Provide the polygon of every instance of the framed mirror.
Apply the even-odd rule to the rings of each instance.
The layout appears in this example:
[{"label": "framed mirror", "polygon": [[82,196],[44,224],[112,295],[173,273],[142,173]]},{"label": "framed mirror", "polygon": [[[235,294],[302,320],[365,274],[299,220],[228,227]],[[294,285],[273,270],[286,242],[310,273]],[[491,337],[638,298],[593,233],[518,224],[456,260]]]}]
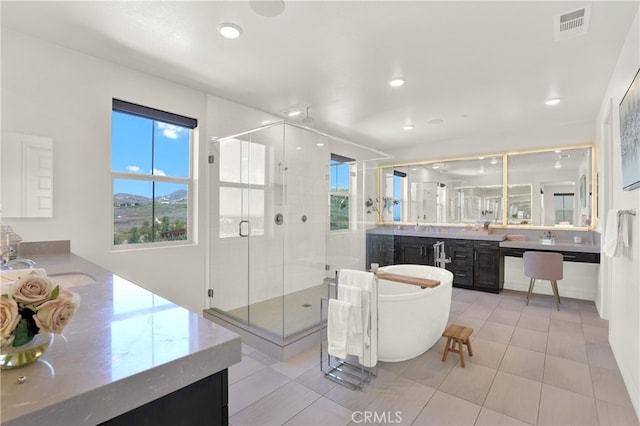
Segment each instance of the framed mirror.
[{"label": "framed mirror", "polygon": [[507,201],[508,224],[515,224],[545,226],[589,227],[592,221],[592,147],[581,147],[517,154],[508,154],[507,159]]},{"label": "framed mirror", "polygon": [[385,221],[412,223],[453,224],[470,224],[486,222],[502,225],[503,205],[503,155],[496,155],[477,158],[383,167],[381,171],[381,184],[383,197],[392,200],[392,207],[385,216]]},{"label": "framed mirror", "polygon": [[[466,224],[487,223],[495,225],[591,227],[593,220],[593,146],[580,146],[529,152],[490,155],[479,157],[385,166],[380,169],[380,199],[384,201],[383,214],[378,218],[383,222],[422,224]],[[508,173],[503,176],[505,167]]]}]

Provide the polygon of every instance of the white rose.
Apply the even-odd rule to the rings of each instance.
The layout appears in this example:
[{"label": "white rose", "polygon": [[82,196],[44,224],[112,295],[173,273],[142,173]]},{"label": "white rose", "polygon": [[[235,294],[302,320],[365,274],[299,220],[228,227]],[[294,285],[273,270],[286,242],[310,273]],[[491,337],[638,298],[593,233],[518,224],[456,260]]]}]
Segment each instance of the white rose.
[{"label": "white rose", "polygon": [[10,335],[6,337],[0,337],[0,349],[8,348],[11,347],[15,337],[14,335]]},{"label": "white rose", "polygon": [[2,340],[2,346],[5,346],[5,341],[13,341],[11,334],[15,329],[21,318],[18,308],[17,302],[3,295],[0,299],[0,337]]},{"label": "white rose", "polygon": [[16,281],[13,285],[13,297],[16,301],[25,305],[38,305],[49,300],[52,292],[55,287],[55,284],[47,278],[36,274],[30,274]]},{"label": "white rose", "polygon": [[61,333],[73,316],[79,303],[79,296],[66,290],[62,290],[56,299],[48,301],[38,306],[36,313],[33,317],[37,326],[41,329],[55,333]]}]

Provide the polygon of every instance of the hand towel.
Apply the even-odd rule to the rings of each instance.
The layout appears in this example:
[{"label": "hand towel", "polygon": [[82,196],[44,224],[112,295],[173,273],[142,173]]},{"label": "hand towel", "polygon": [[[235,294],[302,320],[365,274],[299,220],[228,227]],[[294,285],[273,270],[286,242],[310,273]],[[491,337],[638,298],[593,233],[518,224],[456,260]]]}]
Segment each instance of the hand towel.
[{"label": "hand towel", "polygon": [[347,357],[347,337],[349,326],[349,318],[351,307],[350,303],[330,298],[328,307],[327,328],[328,352],[331,355],[343,359]]},{"label": "hand towel", "polygon": [[617,209],[613,209],[608,211],[604,238],[603,248],[603,252],[606,256],[611,257],[616,256],[618,250],[619,224],[619,220],[618,213]]},{"label": "hand towel", "polygon": [[618,227],[619,231],[618,234],[620,240],[621,238],[622,247],[629,248],[629,240],[630,228],[629,224],[631,215],[625,214],[622,215],[618,215]]},{"label": "hand towel", "polygon": [[338,300],[350,303],[351,305],[349,321],[349,326],[348,339],[356,338],[358,334],[361,335],[363,330],[362,294],[362,290],[357,287],[343,284],[339,286],[338,295]]},{"label": "hand towel", "polygon": [[360,344],[356,347],[356,340],[351,340],[348,345],[349,353],[358,356],[361,364],[367,367],[372,367],[376,365],[377,361],[377,297],[376,278],[374,274],[369,272],[346,269],[342,269],[339,273],[338,278],[338,292],[340,292],[340,286],[346,285],[360,288],[362,291],[361,303],[362,309],[361,309],[363,321],[362,323],[363,331]]}]

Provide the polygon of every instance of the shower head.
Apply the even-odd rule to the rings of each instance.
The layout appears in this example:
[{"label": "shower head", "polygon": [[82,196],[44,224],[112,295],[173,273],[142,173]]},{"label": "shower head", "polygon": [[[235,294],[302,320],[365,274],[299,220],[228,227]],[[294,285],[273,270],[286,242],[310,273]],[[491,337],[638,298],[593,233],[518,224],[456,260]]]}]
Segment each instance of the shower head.
[{"label": "shower head", "polygon": [[309,116],[309,107],[307,107],[305,116],[301,121],[302,124],[308,125],[312,124],[314,121],[314,119],[313,118]]}]

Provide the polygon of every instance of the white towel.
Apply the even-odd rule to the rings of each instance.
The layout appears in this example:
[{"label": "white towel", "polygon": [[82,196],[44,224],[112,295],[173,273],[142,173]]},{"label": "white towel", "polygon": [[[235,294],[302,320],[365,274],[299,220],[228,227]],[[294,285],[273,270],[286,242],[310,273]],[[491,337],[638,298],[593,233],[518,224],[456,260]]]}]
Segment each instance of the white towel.
[{"label": "white towel", "polygon": [[613,257],[617,255],[619,232],[619,224],[618,209],[613,209],[608,211],[605,232],[604,236],[603,253],[609,257]]},{"label": "white towel", "polygon": [[630,215],[625,214],[623,215],[618,215],[618,226],[619,232],[618,234],[622,241],[622,246],[626,248],[629,247],[629,240],[630,228],[629,230]]},{"label": "white towel", "polygon": [[354,338],[358,337],[355,335],[361,335],[363,330],[362,293],[363,293],[361,289],[357,287],[343,284],[339,286],[338,293],[338,300],[350,303],[351,305],[349,321],[349,326],[348,339]]},{"label": "white towel", "polygon": [[[376,365],[377,361],[377,296],[376,279],[373,273],[362,271],[346,269],[342,269],[339,273],[338,278],[338,293],[343,285],[361,288],[362,292],[361,304],[363,334],[360,341],[354,340],[349,341],[348,347],[350,354],[358,356],[361,364],[367,367],[372,367]],[[356,341],[358,345],[356,348]]]},{"label": "white towel", "polygon": [[331,355],[343,359],[347,357],[347,337],[349,326],[349,318],[351,307],[350,303],[330,298],[328,307],[327,328],[328,352]]}]

